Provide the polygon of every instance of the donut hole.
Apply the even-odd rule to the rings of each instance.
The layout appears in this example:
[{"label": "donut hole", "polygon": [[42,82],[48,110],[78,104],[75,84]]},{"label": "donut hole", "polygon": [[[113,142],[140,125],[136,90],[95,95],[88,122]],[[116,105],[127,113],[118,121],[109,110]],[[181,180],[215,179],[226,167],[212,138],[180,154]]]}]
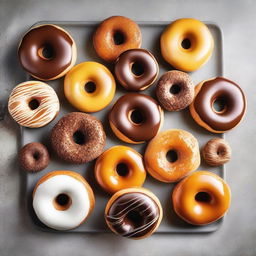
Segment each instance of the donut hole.
[{"label": "donut hole", "polygon": [[124,177],[128,176],[129,172],[129,170],[128,166],[124,163],[119,163],[116,167],[116,171],[118,175]]},{"label": "donut hole", "polygon": [[166,155],[166,159],[171,163],[173,163],[177,161],[178,159],[178,154],[176,150],[169,150]]},{"label": "donut hole", "polygon": [[181,84],[173,84],[170,88],[170,90],[169,90],[171,94],[175,95],[179,93],[180,93],[181,89]]},{"label": "donut hole", "polygon": [[113,36],[114,44],[116,45],[120,45],[124,43],[125,42],[125,38],[124,34],[120,31],[115,31]]},{"label": "donut hole", "polygon": [[38,51],[39,56],[43,59],[46,60],[50,60],[54,58],[54,50],[52,46],[52,45],[49,44],[45,44],[45,45],[41,47]]},{"label": "donut hole", "polygon": [[66,210],[70,207],[71,203],[71,198],[66,194],[64,193],[60,193],[62,194],[57,195],[54,200],[53,204],[54,204],[55,209],[63,211],[64,210]]},{"label": "donut hole", "polygon": [[37,152],[34,152],[32,156],[33,156],[33,157],[37,162],[39,160],[40,156],[39,152],[35,151]]},{"label": "donut hole", "polygon": [[212,199],[211,195],[209,193],[205,192],[198,192],[195,196],[195,200],[198,202],[209,203]]},{"label": "donut hole", "polygon": [[186,38],[182,40],[181,44],[182,48],[188,50],[186,49],[190,49],[192,44],[191,45],[191,40],[187,38]]},{"label": "donut hole", "polygon": [[216,152],[219,157],[222,157],[226,155],[226,149],[224,147],[220,146],[217,148],[217,152]]},{"label": "donut hole", "polygon": [[141,227],[139,226],[143,225],[143,217],[139,211],[135,210],[130,210],[132,211],[129,211],[125,217],[124,221],[126,222],[124,223],[128,223],[131,224],[134,228]]},{"label": "donut hole", "polygon": [[38,100],[37,99],[34,99],[30,100],[28,104],[30,109],[33,110],[37,109],[38,108],[40,104]]},{"label": "donut hole", "polygon": [[131,66],[131,70],[133,74],[133,75],[138,76],[140,76],[144,74],[144,69],[143,65],[139,62],[134,62],[134,64],[133,62]]},{"label": "donut hole", "polygon": [[73,134],[73,139],[76,144],[80,145],[84,145],[86,141],[86,138],[85,133],[79,130],[77,131]]},{"label": "donut hole", "polygon": [[131,111],[130,114],[130,119],[133,124],[138,125],[142,124],[144,121],[144,117],[140,110],[139,109],[135,109]]},{"label": "donut hole", "polygon": [[90,81],[91,82],[87,82],[84,87],[84,88],[87,93],[91,93],[95,92],[96,88],[96,84],[94,82]]},{"label": "donut hole", "polygon": [[225,99],[221,97],[218,98],[213,101],[213,106],[212,106],[214,111],[216,112],[214,113],[220,114],[224,113],[226,111],[227,107],[227,103]]}]

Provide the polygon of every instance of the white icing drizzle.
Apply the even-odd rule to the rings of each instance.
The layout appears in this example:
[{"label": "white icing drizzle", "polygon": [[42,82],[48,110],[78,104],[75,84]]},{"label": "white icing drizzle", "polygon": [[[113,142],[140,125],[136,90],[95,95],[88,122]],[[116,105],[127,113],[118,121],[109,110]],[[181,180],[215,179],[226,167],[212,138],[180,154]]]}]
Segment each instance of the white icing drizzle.
[{"label": "white icing drizzle", "polygon": [[[12,92],[9,99],[8,106],[9,111],[14,120],[22,126],[34,128],[40,127],[44,126],[53,120],[59,112],[60,106],[58,97],[53,88],[47,84],[39,81],[30,81],[19,84],[15,87]],[[29,106],[29,102],[34,99],[38,100],[39,104],[38,108],[32,110]]]}]

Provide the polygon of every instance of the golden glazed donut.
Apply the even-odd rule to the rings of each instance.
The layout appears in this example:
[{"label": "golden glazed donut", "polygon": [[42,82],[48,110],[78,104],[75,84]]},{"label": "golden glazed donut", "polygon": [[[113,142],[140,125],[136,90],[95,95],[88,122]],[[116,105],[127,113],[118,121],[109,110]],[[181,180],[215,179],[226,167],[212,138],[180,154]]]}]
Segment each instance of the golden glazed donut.
[{"label": "golden glazed donut", "polygon": [[86,112],[96,112],[101,110],[107,106],[112,100],[114,96],[116,87],[115,80],[113,76],[109,70],[103,65],[99,63],[95,62],[84,62],[77,65],[70,70],[66,76],[64,82],[64,91],[65,95],[68,100],[73,106],[81,111]]},{"label": "golden glazed donut", "polygon": [[228,209],[230,205],[231,198],[231,194],[230,189],[227,183],[221,178],[215,174],[207,171],[198,171],[185,178],[180,182],[176,186],[173,191],[172,196],[173,206],[176,213],[178,215],[184,220],[189,223],[195,225],[204,225],[209,224],[219,219],[224,216]]},{"label": "golden glazed donut", "polygon": [[200,164],[200,155],[198,142],[194,136],[187,131],[175,129],[171,129],[160,133],[154,138],[150,141],[145,152],[144,159],[147,171],[156,179],[160,181],[168,183],[172,182],[176,182],[182,178],[190,172],[196,170]]},{"label": "golden glazed donut", "polygon": [[112,16],[102,22],[98,27],[94,34],[93,39],[93,45],[99,57],[108,62],[114,62],[120,54],[127,50],[136,48],[140,48],[141,44],[141,32],[138,26],[135,22],[128,18],[121,16]]},{"label": "golden glazed donut", "polygon": [[179,19],[170,24],[161,35],[160,43],[161,47],[161,52],[164,59],[175,68],[184,71],[194,71],[198,69],[208,61],[212,54],[214,46],[214,42],[211,33],[205,24],[198,20],[190,18],[186,18],[182,19]]},{"label": "golden glazed donut", "polygon": [[144,167],[142,156],[138,152],[131,148],[126,146],[114,146],[109,149],[102,154],[97,160],[95,166],[95,175],[98,182],[103,189],[110,193],[114,193],[119,190],[131,187],[138,187],[142,186],[145,180],[146,176],[146,171]]},{"label": "golden glazed donut", "polygon": [[46,125],[54,119],[58,115],[60,107],[59,101],[58,97],[53,88],[45,83],[38,81],[28,81],[18,85],[13,89],[9,98],[8,105],[8,109],[10,114],[15,121],[20,125],[26,127],[34,128],[38,128]]},{"label": "golden glazed donut", "polygon": [[227,79],[223,77],[217,77],[211,79],[205,80],[198,84],[195,89],[195,96],[194,100],[190,106],[190,112],[194,120],[201,126],[211,132],[218,133],[223,133],[236,127],[242,120],[245,114],[246,110],[246,98],[243,91],[239,85],[234,82]]},{"label": "golden glazed donut", "polygon": [[73,39],[69,33],[60,27],[55,25],[49,24],[46,24],[33,27],[27,32],[21,41],[18,50],[18,54],[20,62],[23,68],[31,75],[37,79],[42,80],[53,80],[59,78],[63,76],[72,68],[75,63],[77,56],[77,52],[76,45]]}]

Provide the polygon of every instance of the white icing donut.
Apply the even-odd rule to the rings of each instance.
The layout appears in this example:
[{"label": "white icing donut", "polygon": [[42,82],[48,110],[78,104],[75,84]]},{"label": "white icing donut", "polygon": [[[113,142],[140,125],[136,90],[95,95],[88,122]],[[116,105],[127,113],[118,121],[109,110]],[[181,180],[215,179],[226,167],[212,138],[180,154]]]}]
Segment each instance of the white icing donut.
[{"label": "white icing donut", "polygon": [[[57,95],[52,87],[45,83],[38,81],[27,81],[16,86],[13,90],[10,96],[8,104],[9,113],[10,113],[14,120],[22,126],[36,128],[44,126],[53,120],[57,115],[59,111],[60,107],[59,100]],[[29,106],[30,102],[34,100],[38,105],[34,109]]]},{"label": "white icing donut", "polygon": [[[91,198],[89,194],[88,188],[82,182],[75,178],[70,175],[62,174],[58,174],[47,179],[37,186],[34,192],[33,197],[33,207],[37,216],[42,223],[51,228],[58,230],[67,230],[72,229],[80,225],[87,217],[91,210],[92,206]],[[66,194],[70,199],[70,203],[67,209],[63,210],[56,209],[54,202],[59,194]]]}]

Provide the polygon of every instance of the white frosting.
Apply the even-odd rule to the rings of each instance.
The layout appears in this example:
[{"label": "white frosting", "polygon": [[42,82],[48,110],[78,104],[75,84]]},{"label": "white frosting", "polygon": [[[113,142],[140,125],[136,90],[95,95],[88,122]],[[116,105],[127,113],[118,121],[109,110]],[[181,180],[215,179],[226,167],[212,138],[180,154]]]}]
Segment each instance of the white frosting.
[{"label": "white frosting", "polygon": [[[52,177],[48,179],[44,182],[39,185],[36,190],[34,194],[33,202],[33,206],[36,214],[40,221],[49,227],[58,230],[67,230],[72,229],[80,225],[87,216],[89,212],[90,208],[90,198],[87,189],[83,183],[72,177],[68,175],[61,174]],[[61,194],[66,194],[71,198],[72,202],[69,208],[65,210],[57,210],[53,203],[54,199]]]}]

